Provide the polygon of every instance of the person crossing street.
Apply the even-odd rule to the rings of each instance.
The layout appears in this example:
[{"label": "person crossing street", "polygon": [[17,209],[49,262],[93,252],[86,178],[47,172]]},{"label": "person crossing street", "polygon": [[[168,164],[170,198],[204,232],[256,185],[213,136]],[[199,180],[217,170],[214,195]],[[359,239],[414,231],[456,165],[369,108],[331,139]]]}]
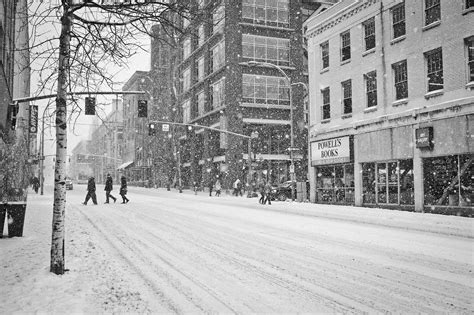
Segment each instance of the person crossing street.
[{"label": "person crossing street", "polygon": [[114,201],[115,204],[117,198],[111,195],[111,192],[113,188],[113,182],[112,178],[110,174],[107,174],[107,176],[104,191],[105,189],[106,195],[106,199],[105,203],[107,204],[109,203],[109,199],[112,198]]},{"label": "person crossing street", "polygon": [[87,189],[87,193],[84,203],[83,201],[83,205],[87,205],[87,203],[92,197],[93,204],[97,206],[97,202],[96,193],[95,194],[96,188],[95,179],[94,177],[90,177],[88,181]]}]

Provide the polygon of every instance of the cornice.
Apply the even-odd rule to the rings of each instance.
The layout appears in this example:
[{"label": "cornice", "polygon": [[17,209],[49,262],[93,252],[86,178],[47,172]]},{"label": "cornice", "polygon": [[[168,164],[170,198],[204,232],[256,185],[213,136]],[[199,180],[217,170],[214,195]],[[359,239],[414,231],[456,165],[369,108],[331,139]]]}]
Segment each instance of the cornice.
[{"label": "cornice", "polygon": [[365,0],[359,5],[354,7],[350,10],[327,20],[323,21],[320,26],[316,28],[310,32],[305,36],[308,38],[312,38],[332,28],[362,11],[382,0]]}]

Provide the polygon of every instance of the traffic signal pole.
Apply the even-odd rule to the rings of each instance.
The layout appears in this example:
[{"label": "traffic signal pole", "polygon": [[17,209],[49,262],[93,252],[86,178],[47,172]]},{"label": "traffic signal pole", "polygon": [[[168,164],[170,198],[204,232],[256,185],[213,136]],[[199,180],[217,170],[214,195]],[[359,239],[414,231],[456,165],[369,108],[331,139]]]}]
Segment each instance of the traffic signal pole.
[{"label": "traffic signal pole", "polygon": [[177,122],[161,121],[154,121],[149,121],[149,129],[153,129],[156,135],[156,128],[155,124],[170,125],[176,125],[189,127],[205,129],[215,131],[232,135],[247,139],[248,141],[248,160],[247,158],[248,166],[248,174],[247,178],[248,184],[248,189],[247,196],[249,199],[252,195],[251,190],[252,163],[251,158],[251,141],[256,133],[252,133],[250,136],[233,132],[227,130],[223,130],[207,126],[200,125],[196,124],[181,123]]},{"label": "traffic signal pole", "polygon": [[[39,175],[40,185],[40,194],[43,195],[44,191],[44,154],[44,139],[45,119],[44,114],[45,116],[46,111],[50,104],[48,104],[43,111],[42,120],[42,129],[40,137]],[[71,92],[67,93],[67,96],[84,95],[119,95],[117,94],[126,95],[132,94],[135,95],[140,94],[142,95],[147,93],[144,91],[99,91],[95,92]],[[50,95],[33,96],[21,98],[11,100],[15,103],[21,103],[34,101],[48,99],[57,97],[57,94],[48,94]]]}]

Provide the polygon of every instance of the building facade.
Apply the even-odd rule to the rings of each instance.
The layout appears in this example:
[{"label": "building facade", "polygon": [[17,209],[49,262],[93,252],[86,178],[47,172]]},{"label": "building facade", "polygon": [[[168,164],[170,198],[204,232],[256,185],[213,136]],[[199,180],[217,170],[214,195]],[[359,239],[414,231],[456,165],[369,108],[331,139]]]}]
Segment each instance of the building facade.
[{"label": "building facade", "polygon": [[248,1],[210,0],[196,2],[196,12],[203,12],[204,18],[184,22],[185,34],[180,38],[181,50],[181,62],[178,67],[180,82],[178,99],[182,122],[197,126],[183,129],[185,134],[179,138],[180,163],[183,185],[187,186],[196,182],[208,188],[218,177],[226,190],[237,178],[248,185],[248,138],[253,135],[251,146],[252,171],[251,184],[264,180],[277,184],[290,179],[290,165],[294,162],[297,181],[305,181],[307,173],[306,163],[307,133],[304,109],[306,73],[302,32],[303,21],[308,12],[314,12],[320,5],[319,1],[295,1],[291,0],[269,1]]},{"label": "building facade", "polygon": [[[152,179],[153,153],[153,140],[148,134],[148,124],[149,122],[148,113],[152,103],[150,100],[152,81],[147,71],[136,71],[124,85],[122,91],[142,91],[146,94],[125,94],[123,97],[123,136],[120,142],[120,148],[122,163],[118,168],[119,172],[127,177],[128,181],[131,185],[148,186]],[[143,100],[147,101],[147,110],[146,117],[139,117],[139,101]]]},{"label": "building facade", "polygon": [[405,209],[431,212],[472,214],[474,202],[474,137],[474,5],[472,1],[460,1],[449,3],[437,0],[400,1],[396,0],[351,0],[340,2],[308,19],[305,25],[309,56],[310,100],[309,156],[310,196],[312,202]]}]

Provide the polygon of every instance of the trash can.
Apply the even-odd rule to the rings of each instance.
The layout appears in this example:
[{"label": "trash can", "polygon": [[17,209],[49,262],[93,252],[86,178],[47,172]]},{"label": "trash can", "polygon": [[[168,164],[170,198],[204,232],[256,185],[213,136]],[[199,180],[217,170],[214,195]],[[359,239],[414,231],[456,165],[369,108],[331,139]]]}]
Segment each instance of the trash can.
[{"label": "trash can", "polygon": [[19,202],[12,204],[7,204],[6,208],[8,217],[8,237],[23,237],[23,231],[24,223],[26,208],[26,202],[24,203]]},{"label": "trash can", "polygon": [[2,204],[0,204],[0,238],[2,238],[3,237],[4,225],[6,213],[6,205]]}]

